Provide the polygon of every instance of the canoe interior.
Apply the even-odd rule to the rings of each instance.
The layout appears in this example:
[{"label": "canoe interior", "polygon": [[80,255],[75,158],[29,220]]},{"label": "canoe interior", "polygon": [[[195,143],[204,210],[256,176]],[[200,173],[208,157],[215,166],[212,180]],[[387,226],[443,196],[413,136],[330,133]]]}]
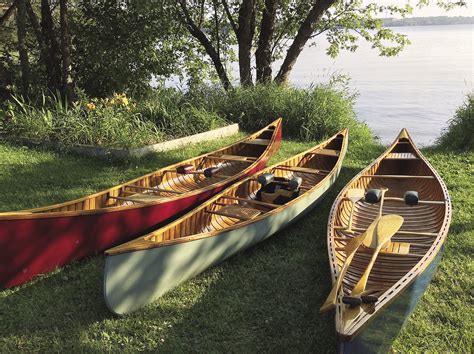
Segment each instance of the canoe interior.
[{"label": "canoe interior", "polygon": [[[249,220],[256,221],[263,217],[270,212],[274,212],[285,206],[259,201],[257,197],[257,193],[261,186],[255,177],[246,180],[228,189],[217,197],[187,215],[183,218],[165,227],[143,237],[106,251],[108,255],[143,249],[158,247],[172,243],[187,242],[197,238],[213,236],[222,231],[238,225]],[[281,177],[289,179],[296,176],[302,178],[299,196],[300,197],[316,186],[340,165],[347,146],[347,139],[345,142],[345,133],[340,133],[313,149],[305,152],[261,172],[272,173],[276,177]]]},{"label": "canoe interior", "polygon": [[[269,149],[276,149],[273,145],[282,121],[278,119],[267,127],[245,139],[233,145],[211,153],[170,166],[117,186],[83,198],[51,206],[21,211],[17,214],[37,214],[76,211],[90,211],[116,207],[130,206],[151,203],[158,203],[180,198],[182,194],[208,189],[227,182],[238,177],[269,153]],[[202,173],[178,174],[175,168],[188,163],[193,166],[194,170]],[[209,178],[204,176],[203,170],[216,166],[220,170],[216,175]],[[8,213],[10,216],[15,213]]]},{"label": "canoe interior", "polygon": [[[328,230],[329,244],[329,253],[333,278],[335,278],[346,261],[346,254],[344,248],[349,240],[365,231],[378,215],[381,203],[369,204],[362,199],[355,204],[353,214],[353,228],[355,234],[345,233],[345,227],[349,222],[352,204],[346,197],[348,190],[353,188],[374,189],[388,188],[383,206],[382,214],[397,214],[403,217],[404,221],[399,231],[392,238],[388,247],[379,254],[368,279],[366,290],[379,298],[372,315],[363,310],[360,306],[349,316],[349,306],[343,304],[339,301],[336,312],[336,326],[340,336],[347,340],[351,340],[389,303],[426,268],[440,250],[446,236],[451,213],[449,197],[445,186],[437,174],[421,154],[407,134],[402,132],[392,146],[371,166],[353,179],[340,194],[333,207],[330,217],[330,226]],[[361,246],[356,253],[343,280],[341,295],[349,296],[364,272],[373,254],[373,249]],[[414,206],[407,206],[403,200],[406,191],[418,191],[420,203]],[[409,244],[409,249],[402,252],[400,245]]]}]

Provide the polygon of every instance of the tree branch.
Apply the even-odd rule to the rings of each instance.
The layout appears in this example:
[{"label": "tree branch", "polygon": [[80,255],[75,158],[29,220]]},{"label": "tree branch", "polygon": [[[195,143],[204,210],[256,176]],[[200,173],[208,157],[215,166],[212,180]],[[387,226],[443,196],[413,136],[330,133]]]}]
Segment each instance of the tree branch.
[{"label": "tree branch", "polygon": [[236,24],[229,9],[228,5],[226,0],[221,0],[222,3],[226,14],[233,29],[236,35],[237,35],[238,31],[238,29]]},{"label": "tree branch", "polygon": [[13,13],[16,7],[16,1],[13,1],[13,2],[3,15],[0,18],[0,26],[3,26],[11,16]]},{"label": "tree branch", "polygon": [[338,0],[318,0],[313,6],[305,19],[301,25],[295,38],[288,50],[285,58],[275,79],[275,82],[280,83],[286,82],[291,71],[298,57],[314,30],[314,26],[321,18],[326,10],[334,4]]},{"label": "tree branch", "polygon": [[232,86],[223,65],[217,52],[207,37],[197,26],[192,19],[187,8],[186,4],[186,0],[179,0],[179,4],[183,13],[179,15],[186,26],[191,35],[197,39],[201,44],[204,48],[206,52],[212,60],[218,75],[225,90],[229,90]]}]

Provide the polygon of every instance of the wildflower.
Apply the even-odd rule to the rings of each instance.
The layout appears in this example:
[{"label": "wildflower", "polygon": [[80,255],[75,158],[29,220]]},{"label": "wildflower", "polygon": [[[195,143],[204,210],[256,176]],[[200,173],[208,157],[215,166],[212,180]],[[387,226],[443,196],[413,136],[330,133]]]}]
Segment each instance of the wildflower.
[{"label": "wildflower", "polygon": [[96,109],[96,105],[92,102],[89,102],[86,106],[88,110],[90,110],[91,111]]}]

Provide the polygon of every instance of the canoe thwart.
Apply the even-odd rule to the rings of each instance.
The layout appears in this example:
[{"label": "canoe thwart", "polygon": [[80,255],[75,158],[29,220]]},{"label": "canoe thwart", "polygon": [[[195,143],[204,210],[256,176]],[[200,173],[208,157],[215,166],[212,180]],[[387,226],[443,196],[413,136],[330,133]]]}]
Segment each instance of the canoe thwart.
[{"label": "canoe thwart", "polygon": [[257,209],[241,206],[236,204],[232,204],[221,208],[218,210],[207,210],[204,212],[208,213],[237,219],[245,221],[250,220],[256,217],[262,213],[262,211]]}]

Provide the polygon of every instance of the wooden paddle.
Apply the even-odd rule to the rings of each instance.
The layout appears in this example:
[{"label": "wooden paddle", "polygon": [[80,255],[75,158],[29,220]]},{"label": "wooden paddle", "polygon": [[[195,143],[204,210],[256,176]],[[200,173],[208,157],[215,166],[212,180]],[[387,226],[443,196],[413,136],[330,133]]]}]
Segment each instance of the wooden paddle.
[{"label": "wooden paddle", "polygon": [[[364,239],[375,232],[376,226],[379,221],[378,217],[377,219],[372,222],[365,232],[351,239],[347,244],[345,248],[346,255],[346,259],[344,264],[330,293],[327,298],[325,302],[320,309],[320,314],[330,310],[335,307],[338,291],[341,286],[343,279],[358,248],[363,243]],[[370,236],[371,239],[374,236]]]},{"label": "wooden paddle", "polygon": [[374,265],[380,250],[388,245],[393,236],[400,228],[403,223],[404,219],[402,216],[392,214],[383,216],[384,222],[378,222],[375,233],[371,233],[368,237],[363,240],[364,245],[366,245],[371,248],[376,248],[369,263],[365,271],[358,282],[353,289],[350,296],[358,296],[364,291],[371,271]]},{"label": "wooden paddle", "polygon": [[347,192],[347,197],[351,202],[352,203],[350,216],[347,229],[343,231],[347,233],[353,234],[354,232],[352,228],[353,215],[355,207],[355,203],[364,197],[364,190],[359,188],[355,189],[349,189]]},{"label": "wooden paddle", "polygon": [[388,190],[388,188],[384,187],[380,189],[381,191],[380,205],[379,212],[379,217],[382,217],[382,215],[384,200],[385,194]]}]

